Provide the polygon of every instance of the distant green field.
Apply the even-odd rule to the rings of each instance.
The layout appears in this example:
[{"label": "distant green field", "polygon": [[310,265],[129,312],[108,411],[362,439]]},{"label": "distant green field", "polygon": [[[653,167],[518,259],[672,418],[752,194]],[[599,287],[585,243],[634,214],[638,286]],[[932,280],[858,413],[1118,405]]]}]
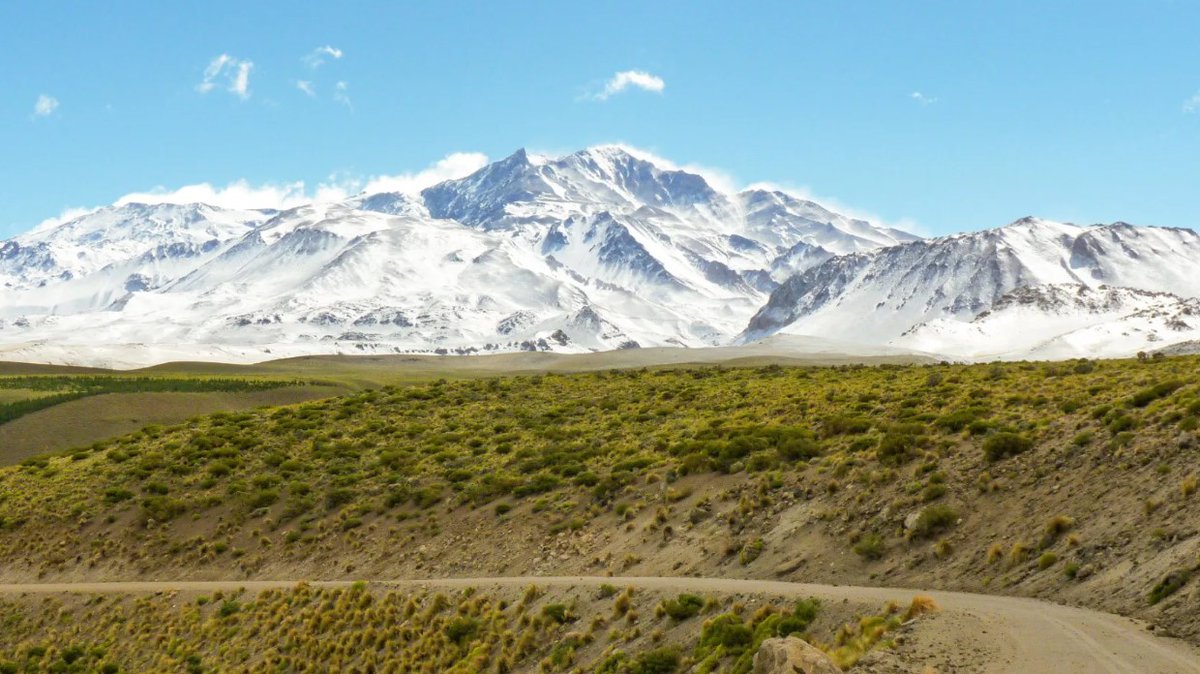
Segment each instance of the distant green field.
[{"label": "distant green field", "polygon": [[59,374],[0,375],[0,465],[15,463],[34,455],[82,446],[154,423],[176,423],[201,414],[246,409],[267,405],[284,405],[347,392],[348,388],[322,386],[317,382],[281,377],[152,376],[120,374]]},{"label": "distant green field", "polygon": [[210,378],[165,378],[141,376],[51,375],[0,377],[0,391],[20,393],[11,401],[0,400],[0,425],[30,413],[70,401],[90,396],[115,393],[186,392],[241,392],[272,389],[302,383],[297,381],[258,379]]},{"label": "distant green field", "polygon": [[926,362],[923,358],[906,355],[855,355],[822,353],[783,355],[755,347],[693,349],[657,348],[578,354],[524,352],[471,356],[395,355],[298,357],[253,364],[177,362],[129,371],[21,363],[0,362],[0,465],[11,464],[39,454],[81,447],[153,424],[175,424],[204,413],[242,411],[265,405],[286,405],[368,389],[427,384],[439,380],[460,380],[509,375],[584,372],[642,368],[673,369],[705,364],[728,366],[873,364]]},{"label": "distant green field", "polygon": [[0,389],[0,406],[32,399],[51,394],[46,392],[30,389]]},{"label": "distant green field", "polygon": [[290,405],[348,393],[349,388],[307,385],[275,388],[267,390],[242,392],[170,392],[107,394],[91,396],[66,402],[31,413],[0,426],[0,466],[14,464],[36,455],[57,452],[85,446],[139,430],[151,424],[166,425],[177,424],[198,416],[220,412],[233,412],[267,406]]}]

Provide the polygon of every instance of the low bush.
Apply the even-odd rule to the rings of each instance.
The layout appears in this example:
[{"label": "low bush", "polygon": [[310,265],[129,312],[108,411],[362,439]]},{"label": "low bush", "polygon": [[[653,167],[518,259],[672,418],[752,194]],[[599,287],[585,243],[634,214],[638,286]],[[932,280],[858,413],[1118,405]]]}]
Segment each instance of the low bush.
[{"label": "low bush", "polygon": [[932,505],[923,509],[917,517],[910,531],[911,536],[919,538],[924,537],[930,537],[951,528],[957,523],[959,516],[956,510],[946,505]]},{"label": "low bush", "polygon": [[1031,449],[1033,445],[1033,441],[1027,437],[1016,433],[1008,432],[999,432],[986,437],[983,442],[983,450],[988,461],[995,462],[1010,457],[1017,456]]},{"label": "low bush", "polygon": [[676,621],[679,622],[692,618],[699,614],[703,608],[705,603],[702,597],[692,594],[681,594],[677,598],[673,599],[664,600],[661,605],[667,616]]},{"label": "low bush", "polygon": [[879,534],[873,533],[868,533],[863,535],[853,547],[854,552],[864,559],[870,561],[882,559],[886,552],[886,545],[883,538]]}]

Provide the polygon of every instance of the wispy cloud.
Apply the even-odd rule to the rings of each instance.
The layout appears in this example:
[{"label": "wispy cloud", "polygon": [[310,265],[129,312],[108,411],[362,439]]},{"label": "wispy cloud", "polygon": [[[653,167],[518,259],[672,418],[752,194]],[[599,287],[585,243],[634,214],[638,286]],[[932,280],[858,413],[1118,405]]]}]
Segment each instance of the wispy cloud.
[{"label": "wispy cloud", "polygon": [[246,180],[239,180],[218,188],[207,182],[184,186],[177,189],[158,187],[149,191],[130,193],[117,200],[114,205],[119,206],[131,203],[158,204],[177,204],[202,203],[225,208],[274,208],[279,209],[290,208],[308,203],[312,200],[306,195],[303,181],[281,184],[250,185]]},{"label": "wispy cloud", "polygon": [[34,104],[33,113],[35,117],[45,117],[51,115],[59,106],[59,102],[57,98],[41,93]]},{"label": "wispy cloud", "polygon": [[914,91],[908,97],[923,106],[927,106],[937,102],[938,98],[928,96],[919,91]]},{"label": "wispy cloud", "polygon": [[315,89],[311,81],[299,80],[296,83],[296,88],[308,96],[315,97]]},{"label": "wispy cloud", "polygon": [[205,69],[202,82],[195,86],[196,91],[202,94],[206,94],[223,85],[225,90],[236,95],[243,100],[250,98],[249,83],[250,72],[253,68],[253,63],[248,60],[242,60],[223,53],[213,59]]},{"label": "wispy cloud", "polygon": [[85,215],[95,212],[99,208],[67,207],[58,216],[45,219],[29,231],[30,235],[48,231],[65,223]]},{"label": "wispy cloud", "polygon": [[[361,192],[371,194],[383,192],[415,193],[425,188],[446,180],[464,177],[486,165],[488,158],[482,153],[460,152],[450,154],[422,170],[394,175],[381,175],[366,177],[331,176],[326,182],[321,182],[311,188],[303,181],[254,185],[245,180],[237,180],[220,187],[207,182],[189,185],[174,189],[159,187],[146,191],[127,194],[113,203],[117,206],[133,203],[162,204],[202,203],[225,208],[256,209],[287,209],[311,203],[325,203],[341,201]],[[58,217],[46,220],[38,228],[49,228],[95,209],[70,209]]]},{"label": "wispy cloud", "polygon": [[329,59],[336,60],[341,59],[345,53],[340,49],[330,45],[326,45],[318,48],[301,58],[309,68],[315,69],[319,67]]},{"label": "wispy cloud", "polygon": [[367,181],[361,190],[368,194],[387,192],[414,193],[438,183],[467,176],[485,166],[489,162],[486,154],[471,152],[459,152],[450,154],[427,168],[414,173],[406,173],[389,176],[376,176]]},{"label": "wispy cloud", "polygon": [[1183,103],[1183,111],[1190,114],[1195,113],[1200,113],[1200,92],[1197,93]]},{"label": "wispy cloud", "polygon": [[665,81],[660,77],[645,71],[633,70],[619,71],[606,81],[602,89],[588,96],[591,100],[604,101],[613,96],[633,88],[655,93],[662,93],[665,88]]},{"label": "wispy cloud", "polygon": [[344,105],[353,112],[353,105],[348,94],[348,84],[344,81],[338,81],[335,86],[335,91],[332,99],[336,102]]}]

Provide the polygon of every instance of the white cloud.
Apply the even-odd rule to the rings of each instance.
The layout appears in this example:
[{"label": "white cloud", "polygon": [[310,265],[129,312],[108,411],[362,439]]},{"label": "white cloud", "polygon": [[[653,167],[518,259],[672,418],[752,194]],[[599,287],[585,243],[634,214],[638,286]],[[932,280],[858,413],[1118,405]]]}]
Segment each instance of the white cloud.
[{"label": "white cloud", "polygon": [[338,81],[335,86],[335,92],[333,96],[334,101],[344,105],[353,112],[353,106],[348,94],[348,84],[344,81]]},{"label": "white cloud", "polygon": [[59,101],[54,97],[42,93],[36,100],[33,111],[34,116],[39,117],[46,117],[53,113],[59,106]]},{"label": "white cloud", "polygon": [[590,147],[616,147],[639,159],[649,162],[662,169],[683,171],[701,176],[716,190],[727,193],[739,191],[738,182],[734,177],[719,169],[692,163],[686,164],[680,164],[644,149],[624,143],[618,142],[602,144]]},{"label": "white cloud", "polygon": [[248,60],[242,60],[223,53],[213,59],[205,69],[202,82],[196,85],[195,90],[202,94],[210,93],[220,85],[224,86],[225,90],[236,95],[244,101],[250,97],[249,84],[249,76],[254,64]]},{"label": "white cloud", "polygon": [[1183,103],[1183,111],[1186,113],[1200,113],[1200,92],[1198,92]]},{"label": "white cloud", "polygon": [[467,176],[488,164],[488,158],[485,154],[470,152],[459,152],[448,155],[431,166],[418,172],[386,176],[376,176],[367,181],[361,191],[370,194],[385,192],[395,192],[414,193],[438,183]]},{"label": "white cloud", "polygon": [[171,190],[160,186],[146,192],[130,193],[117,200],[114,205],[119,206],[131,203],[160,204],[177,204],[202,203],[227,208],[291,208],[313,201],[305,192],[305,185],[303,181],[281,184],[269,184],[254,186],[243,180],[237,180],[223,187],[215,187],[209,183],[194,184]]},{"label": "white cloud", "polygon": [[937,98],[928,96],[919,91],[914,91],[908,96],[913,100],[922,105],[927,106],[937,102]]},{"label": "white cloud", "polygon": [[[452,153],[421,171],[392,175],[372,176],[366,179],[347,177],[331,177],[328,182],[319,183],[310,191],[303,181],[254,185],[245,180],[238,180],[221,187],[206,183],[188,185],[175,189],[160,187],[147,191],[127,194],[113,203],[117,206],[133,203],[162,204],[204,203],[225,208],[253,209],[258,208],[288,209],[311,203],[326,203],[340,201],[359,193],[397,192],[414,193],[439,182],[466,176],[484,166],[488,161],[487,156],[480,153]],[[52,226],[68,219],[65,213],[58,219],[47,220],[43,225]],[[72,209],[73,217],[91,211],[83,209]]]},{"label": "white cloud", "polygon": [[98,208],[68,207],[63,210],[58,216],[45,219],[40,223],[29,231],[27,235],[32,235],[55,228],[64,223],[90,213],[95,212]]},{"label": "white cloud", "polygon": [[929,232],[915,220],[904,216],[898,220],[888,220],[874,213],[848,205],[833,197],[814,194],[810,187],[764,181],[750,184],[741,189],[748,190],[755,189],[782,192],[799,199],[812,201],[829,210],[850,218],[866,221],[874,225],[899,229],[920,236],[931,236]]},{"label": "white cloud", "polygon": [[296,87],[302,92],[310,97],[315,97],[315,89],[311,81],[299,80],[296,83]]},{"label": "white cloud", "polygon": [[662,78],[644,71],[630,70],[618,72],[606,81],[602,90],[590,96],[592,100],[603,101],[632,87],[643,90],[656,93],[662,93],[665,87],[665,82]]},{"label": "white cloud", "polygon": [[315,69],[321,66],[328,59],[338,60],[342,58],[344,54],[342,50],[330,45],[318,47],[301,59],[311,68]]}]

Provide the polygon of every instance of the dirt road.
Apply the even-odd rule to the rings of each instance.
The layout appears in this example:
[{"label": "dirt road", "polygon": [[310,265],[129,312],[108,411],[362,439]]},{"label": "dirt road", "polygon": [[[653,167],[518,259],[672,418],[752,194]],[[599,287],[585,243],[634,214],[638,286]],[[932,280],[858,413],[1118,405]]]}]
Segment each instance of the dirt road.
[{"label": "dirt road", "polygon": [[[918,594],[933,597],[943,610],[926,635],[918,635],[926,648],[944,650],[938,659],[954,666],[955,671],[1034,674],[1200,674],[1200,650],[1184,642],[1150,634],[1140,623],[1114,615],[1023,598],[911,589],[838,586],[738,579],[671,577],[508,577],[416,580],[370,581],[379,586],[446,588],[540,585],[545,586],[598,586],[604,583],[667,591],[738,593],[794,597],[816,597],[830,602],[843,600],[881,604],[890,600],[906,602]],[[136,582],[0,585],[0,594],[39,593],[150,593],[174,590],[203,592],[243,588],[249,591],[294,586],[298,581],[239,581],[192,582]],[[349,586],[350,581],[310,582],[315,586]]]}]

